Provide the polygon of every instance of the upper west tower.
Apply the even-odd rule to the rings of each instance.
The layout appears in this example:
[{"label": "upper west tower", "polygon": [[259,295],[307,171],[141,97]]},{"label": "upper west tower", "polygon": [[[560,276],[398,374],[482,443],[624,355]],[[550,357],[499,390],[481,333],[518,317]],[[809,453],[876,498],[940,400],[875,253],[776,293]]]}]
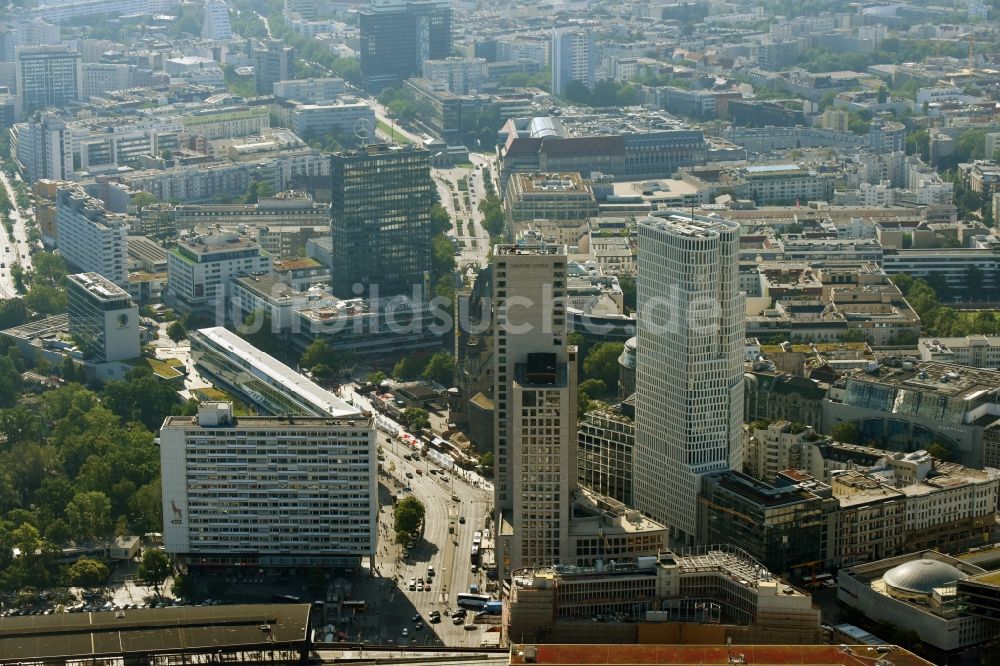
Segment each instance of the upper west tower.
[{"label": "upper west tower", "polygon": [[636,507],[669,526],[675,539],[692,542],[699,535],[697,501],[701,474],[739,464],[743,407],[743,351],[745,332],[745,297],[738,289],[738,223],[665,211],[652,214],[638,224],[638,316],[636,394],[636,443],[634,455],[634,498]]}]

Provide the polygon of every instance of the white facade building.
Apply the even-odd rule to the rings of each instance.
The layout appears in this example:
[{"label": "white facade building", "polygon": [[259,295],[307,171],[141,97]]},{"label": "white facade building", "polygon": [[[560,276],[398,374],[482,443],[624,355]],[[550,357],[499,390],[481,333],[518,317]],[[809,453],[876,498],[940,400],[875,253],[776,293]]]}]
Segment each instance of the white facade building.
[{"label": "white facade building", "polygon": [[109,91],[123,90],[130,87],[130,67],[126,64],[104,63],[83,63],[82,68],[82,99],[87,100],[93,95]]},{"label": "white facade building", "polygon": [[67,309],[70,331],[84,356],[85,360],[100,363],[132,359],[140,357],[139,309],[127,292],[104,277],[95,273],[85,273],[67,276]]},{"label": "white facade building", "polygon": [[275,98],[293,100],[305,103],[314,103],[335,101],[342,94],[348,92],[348,87],[343,79],[336,77],[299,79],[280,81],[273,84],[273,91]]},{"label": "white facade building", "polygon": [[465,58],[451,57],[443,60],[426,60],[423,64],[423,78],[444,86],[450,92],[457,95],[463,95],[479,90],[487,76],[487,61],[483,58]]},{"label": "white facade building", "polygon": [[552,33],[551,53],[552,73],[552,92],[557,95],[563,95],[568,81],[577,80],[589,88],[593,87],[596,54],[592,35],[587,31],[564,29],[554,29]]},{"label": "white facade building", "polygon": [[203,38],[215,41],[229,41],[233,39],[228,8],[224,0],[206,0],[203,28]]},{"label": "white facade building", "polygon": [[196,237],[189,241],[182,241],[167,255],[168,285],[168,300],[185,309],[223,307],[228,292],[231,279],[236,276],[271,272],[271,256],[261,250],[260,246],[234,233],[226,232]]},{"label": "white facade building", "polygon": [[670,527],[677,538],[690,541],[698,536],[697,500],[700,474],[721,469],[738,468],[742,461],[741,440],[743,408],[743,363],[745,328],[745,298],[738,288],[738,260],[739,224],[730,221],[660,212],[639,222],[638,271],[643,277],[639,282],[636,393],[636,443],[634,457],[633,496],[637,508]]},{"label": "white facade building", "polygon": [[377,507],[377,471],[375,430],[371,418],[358,413],[341,417],[233,417],[231,403],[206,403],[201,406],[197,417],[167,417],[159,433],[163,490],[164,544],[167,552],[185,559],[189,567],[237,566],[282,567],[313,567],[358,566],[362,557],[374,557]]},{"label": "white facade building", "polygon": [[91,197],[77,187],[63,187],[57,192],[56,215],[60,253],[69,264],[84,272],[92,272],[101,275],[120,287],[127,286],[127,224],[124,216],[106,211],[100,201]]},{"label": "white facade building", "polygon": [[300,104],[291,109],[289,115],[291,128],[299,136],[314,134],[322,135],[328,133],[340,134],[352,139],[356,136],[374,137],[376,124],[374,111],[370,106],[362,102],[346,103],[337,102],[324,104]]},{"label": "white facade building", "polygon": [[963,337],[943,337],[939,338],[921,337],[918,342],[918,350],[921,360],[928,361],[938,361],[979,368],[994,369],[1000,369],[1000,336],[971,335]]}]

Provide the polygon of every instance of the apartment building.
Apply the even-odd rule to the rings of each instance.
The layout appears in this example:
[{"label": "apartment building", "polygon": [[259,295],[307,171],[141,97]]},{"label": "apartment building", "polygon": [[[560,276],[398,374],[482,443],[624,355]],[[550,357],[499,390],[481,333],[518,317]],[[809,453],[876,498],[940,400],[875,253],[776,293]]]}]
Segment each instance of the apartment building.
[{"label": "apartment building", "polygon": [[377,482],[376,442],[373,421],[357,412],[342,416],[234,417],[231,403],[203,403],[196,417],[167,417],[159,436],[163,489],[164,544],[166,551],[183,561],[190,570],[208,571],[234,566],[271,569],[357,567],[363,557],[374,558],[376,538]]},{"label": "apartment building", "polygon": [[56,199],[56,222],[58,230],[60,255],[72,266],[86,273],[97,273],[120,287],[127,287],[127,220],[125,216],[107,212],[100,201],[89,196],[76,186],[59,187]]},{"label": "apartment building", "polygon": [[44,46],[24,46],[16,48],[16,88],[20,101],[20,115],[26,116],[39,109],[48,107],[62,109],[79,100],[83,85],[81,54],[67,45],[59,44]]}]

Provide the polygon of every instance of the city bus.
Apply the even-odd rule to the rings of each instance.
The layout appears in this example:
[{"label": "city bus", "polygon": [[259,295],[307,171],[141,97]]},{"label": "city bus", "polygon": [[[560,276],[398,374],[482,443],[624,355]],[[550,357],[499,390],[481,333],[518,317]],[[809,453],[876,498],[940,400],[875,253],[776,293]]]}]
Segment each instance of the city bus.
[{"label": "city bus", "polygon": [[467,593],[461,593],[457,595],[457,605],[461,608],[472,610],[481,610],[485,609],[487,604],[490,600],[489,596]]},{"label": "city bus", "polygon": [[478,545],[473,545],[471,552],[470,560],[471,564],[476,565],[480,565],[480,549]]},{"label": "city bus", "polygon": [[367,604],[365,600],[345,600],[342,604],[343,609],[348,610],[354,610],[356,613],[365,612],[367,608]]}]

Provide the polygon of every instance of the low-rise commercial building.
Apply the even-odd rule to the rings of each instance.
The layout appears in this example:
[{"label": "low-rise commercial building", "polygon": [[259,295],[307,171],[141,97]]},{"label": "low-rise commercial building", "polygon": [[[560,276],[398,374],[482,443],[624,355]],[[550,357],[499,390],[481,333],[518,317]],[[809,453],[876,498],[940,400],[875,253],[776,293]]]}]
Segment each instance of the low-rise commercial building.
[{"label": "low-rise commercial building", "polygon": [[537,219],[560,220],[585,220],[598,214],[598,206],[590,185],[583,181],[579,173],[525,173],[513,175],[504,198],[509,219],[514,222],[523,222]]},{"label": "low-rise commercial building", "polygon": [[262,412],[274,415],[345,417],[357,414],[357,410],[333,394],[251,345],[231,331],[221,327],[193,330],[189,335],[191,342],[191,352],[194,362],[229,389],[246,399]]},{"label": "low-rise commercial building", "polygon": [[[605,562],[593,567],[558,565],[541,569],[520,569],[513,572],[510,596],[504,607],[504,623],[508,635],[529,637],[548,636],[571,630],[573,623],[582,620],[613,618],[626,625],[647,622],[739,625],[741,641],[750,643],[761,642],[814,643],[819,633],[819,610],[813,607],[809,596],[777,579],[752,557],[732,546],[708,546],[684,552],[663,551],[656,556],[613,562]],[[591,642],[601,630],[600,623],[586,623]],[[586,642],[585,633],[576,642]]]},{"label": "low-rise commercial building", "polygon": [[963,337],[919,338],[918,349],[921,361],[937,361],[978,368],[995,369],[1000,369],[1000,336],[976,335],[971,335]]},{"label": "low-rise commercial building", "polygon": [[939,442],[952,449],[958,461],[970,467],[981,468],[985,461],[984,431],[1000,418],[1000,372],[931,361],[920,362],[891,358],[875,367],[850,372],[837,381],[823,402],[822,430],[828,432],[839,423],[850,422],[856,424],[861,441],[880,442],[886,449],[910,451],[924,448],[933,442]]},{"label": "low-rise commercial building", "polygon": [[168,288],[166,296],[171,303],[185,310],[203,310],[221,307],[229,293],[229,285],[232,278],[240,275],[267,274],[271,269],[271,257],[256,244],[234,233],[223,232],[218,234],[200,235],[180,242],[168,255]]},{"label": "low-rise commercial building", "polygon": [[334,351],[347,351],[364,357],[389,359],[415,352],[439,349],[444,330],[439,311],[432,304],[402,297],[370,301],[360,298],[340,300],[332,299],[318,302],[296,312],[293,322],[293,343],[303,349],[316,340],[324,340]]},{"label": "low-rise commercial building", "polygon": [[979,614],[965,604],[958,594],[958,583],[985,573],[981,568],[930,550],[855,565],[841,570],[838,576],[838,601],[875,621],[908,628],[916,633],[922,642],[944,652],[958,651],[996,638],[1000,630],[1000,624]]}]

